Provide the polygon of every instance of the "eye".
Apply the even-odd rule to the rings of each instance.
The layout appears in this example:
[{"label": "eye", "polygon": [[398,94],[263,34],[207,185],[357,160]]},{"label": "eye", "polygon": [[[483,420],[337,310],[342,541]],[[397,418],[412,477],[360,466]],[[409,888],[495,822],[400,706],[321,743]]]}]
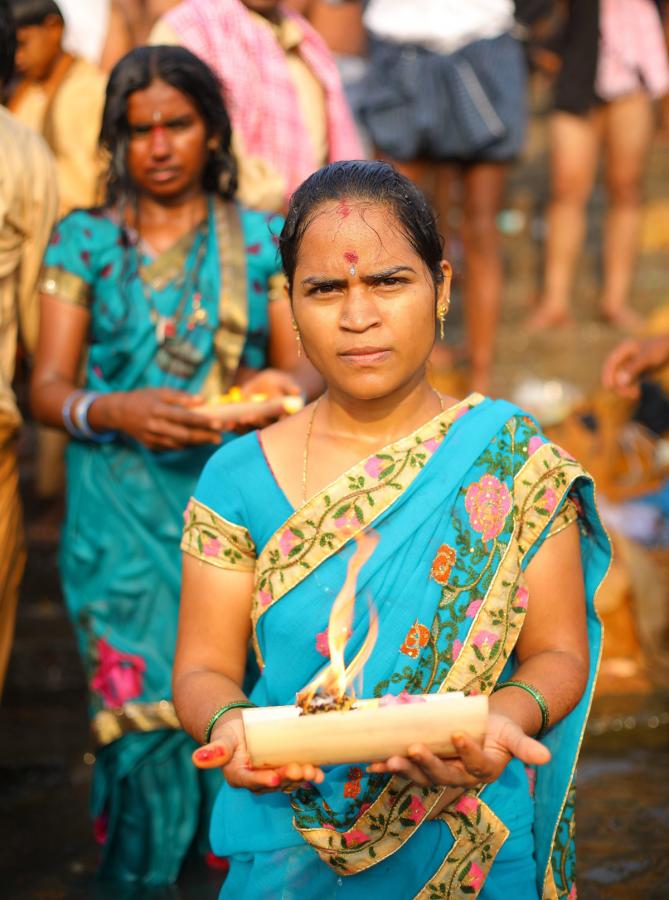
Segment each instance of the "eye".
[{"label": "eye", "polygon": [[136,125],[130,125],[130,134],[131,138],[138,137],[142,137],[148,135],[151,129],[151,126],[147,124],[140,124]]},{"label": "eye", "polygon": [[314,285],[308,290],[308,296],[326,296],[335,293],[340,290],[339,286],[332,283],[325,282],[320,284]]}]

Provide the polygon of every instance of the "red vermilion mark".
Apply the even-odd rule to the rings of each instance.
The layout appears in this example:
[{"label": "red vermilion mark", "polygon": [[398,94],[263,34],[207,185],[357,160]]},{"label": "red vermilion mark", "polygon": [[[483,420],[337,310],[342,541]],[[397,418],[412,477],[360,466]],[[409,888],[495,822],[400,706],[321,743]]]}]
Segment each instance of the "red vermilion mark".
[{"label": "red vermilion mark", "polygon": [[337,206],[337,212],[343,219],[349,216],[351,212],[351,208],[348,203],[347,199],[342,199]]},{"label": "red vermilion mark", "polygon": [[359,261],[358,254],[353,251],[347,251],[343,254],[346,262],[352,265],[356,265]]}]

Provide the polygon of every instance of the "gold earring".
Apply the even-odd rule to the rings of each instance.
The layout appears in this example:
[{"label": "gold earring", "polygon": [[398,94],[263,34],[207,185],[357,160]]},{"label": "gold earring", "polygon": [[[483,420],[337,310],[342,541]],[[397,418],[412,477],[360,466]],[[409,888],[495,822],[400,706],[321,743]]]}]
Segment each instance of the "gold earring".
[{"label": "gold earring", "polygon": [[440,338],[443,342],[444,336],[444,324],[447,312],[450,304],[450,300],[438,303],[437,308],[437,318],[439,322]]},{"label": "gold earring", "polygon": [[301,337],[297,323],[292,319],[292,327],[295,333],[296,340],[297,344],[297,356],[300,357],[302,356],[302,348]]}]

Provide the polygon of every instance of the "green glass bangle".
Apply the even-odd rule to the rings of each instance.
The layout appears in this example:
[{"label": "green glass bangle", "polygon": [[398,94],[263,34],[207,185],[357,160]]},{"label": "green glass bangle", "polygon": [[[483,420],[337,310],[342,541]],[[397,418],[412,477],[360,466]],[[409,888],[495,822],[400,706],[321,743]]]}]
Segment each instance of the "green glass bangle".
[{"label": "green glass bangle", "polygon": [[538,689],[523,681],[517,680],[509,680],[496,685],[493,689],[493,693],[505,687],[516,687],[521,689],[533,697],[540,709],[542,721],[540,729],[536,737],[540,739],[550,726],[550,713],[545,698]]},{"label": "green glass bangle", "polygon": [[225,705],[216,710],[210,719],[204,733],[204,743],[206,744],[210,742],[213,729],[218,720],[229,711],[236,708],[253,708],[257,706],[253,702],[246,700],[241,700],[239,701],[235,701]]}]

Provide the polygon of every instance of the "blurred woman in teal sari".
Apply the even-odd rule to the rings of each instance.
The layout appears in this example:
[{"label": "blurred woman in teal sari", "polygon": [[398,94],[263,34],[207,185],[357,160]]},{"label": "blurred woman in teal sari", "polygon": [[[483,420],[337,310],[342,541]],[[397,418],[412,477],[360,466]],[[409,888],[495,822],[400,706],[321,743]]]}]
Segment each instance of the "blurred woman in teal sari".
[{"label": "blurred woman in teal sari", "polygon": [[[473,394],[461,401],[434,392],[424,376],[437,322],[447,311],[450,276],[432,214],[415,187],[383,163],[338,163],[317,172],[294,194],[280,241],[294,317],[307,354],[326,381],[328,392],[298,415],[221,449],[210,459],[186,512],[183,541],[184,577],[174,681],[176,710],[186,729],[206,744],[193,757],[199,768],[222,767],[226,779],[212,817],[212,846],[232,859],[221,897],[348,898],[528,898],[574,896],[573,779],[599,660],[601,631],[594,605],[595,592],[609,565],[609,545],[595,509],[592,481],[579,464],[543,436],[534,421],[513,405]],[[326,665],[329,654],[328,625],[332,602],[342,587],[356,536],[372,527],[379,543],[358,577],[355,616],[346,647],[347,663],[359,652],[370,626],[366,597],[378,612],[378,637],[363,673],[361,696],[406,702],[412,694],[451,691],[488,695],[490,714],[482,748],[463,732],[452,737],[459,759],[440,760],[419,744],[409,745],[407,757],[321,768],[291,763],[276,769],[252,769],[246,750],[240,707],[290,704]],[[248,698],[241,687],[247,639],[252,638],[261,674]]]},{"label": "blurred woman in teal sari", "polygon": [[[298,363],[286,296],[277,283],[276,217],[242,209],[234,203],[235,169],[230,154],[230,127],[214,75],[195,57],[183,48],[139,48],[120,61],[110,78],[101,137],[111,159],[107,204],[103,208],[74,211],[56,227],[44,261],[42,326],[32,390],[33,408],[42,421],[67,427],[74,437],[67,455],[67,512],[62,534],[60,566],[65,597],[76,631],[88,681],[93,732],[98,744],[92,799],[97,834],[103,846],[102,876],[150,885],[173,881],[189,848],[206,844],[206,824],[219,777],[199,776],[189,763],[194,742],[180,729],[171,701],[171,671],[177,621],[180,568],[178,547],[184,507],[205,461],[221,442],[224,430],[241,422],[216,420],[193,410],[207,398],[226,392],[232,384],[271,396],[297,393],[301,387],[290,373]],[[246,416],[246,427],[262,422]]]}]

